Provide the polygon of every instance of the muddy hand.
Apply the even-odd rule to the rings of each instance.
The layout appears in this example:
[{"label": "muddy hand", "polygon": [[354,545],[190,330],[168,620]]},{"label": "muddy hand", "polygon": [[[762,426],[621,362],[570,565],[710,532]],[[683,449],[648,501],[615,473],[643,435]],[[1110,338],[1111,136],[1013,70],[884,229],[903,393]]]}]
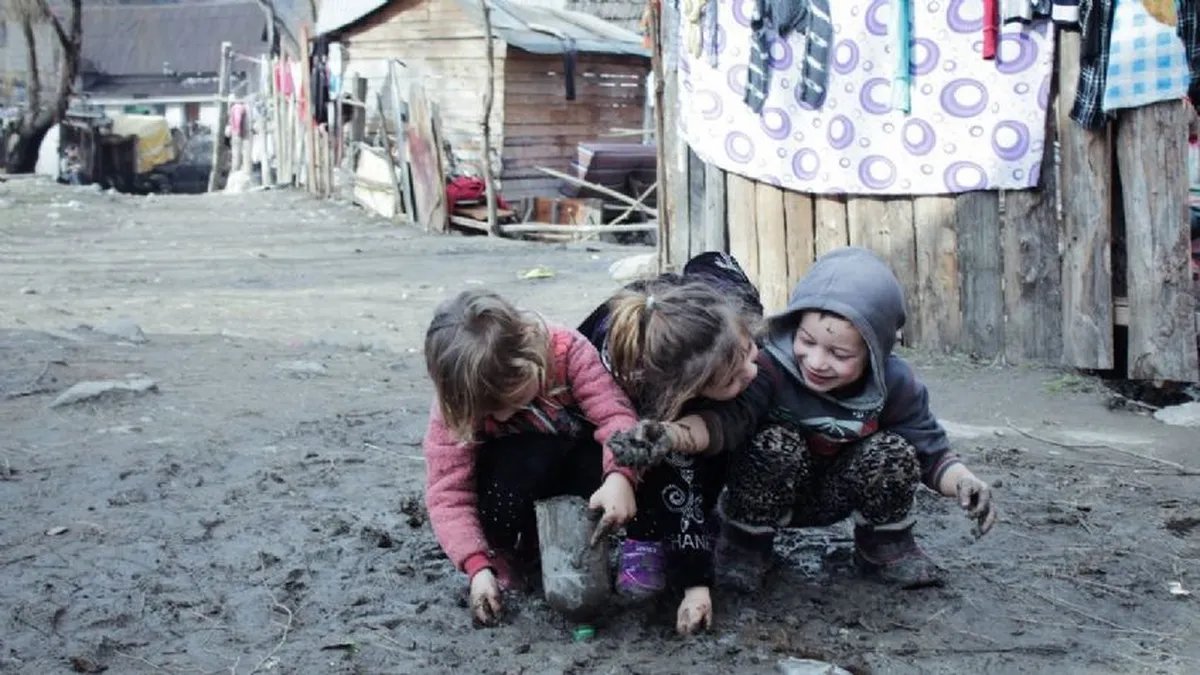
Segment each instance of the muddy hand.
[{"label": "muddy hand", "polygon": [[973,530],[976,537],[982,536],[990,530],[996,521],[997,515],[992,501],[990,487],[984,482],[973,476],[964,476],[958,480],[955,487],[960,507],[966,511],[968,516],[977,522]]},{"label": "muddy hand", "polygon": [[635,496],[631,481],[620,473],[615,472],[608,475],[602,485],[590,498],[588,506],[589,510],[601,513],[599,520],[592,535],[590,545],[594,547],[608,534],[625,524],[635,516],[637,509]]},{"label": "muddy hand", "polygon": [[627,467],[640,469],[652,466],[660,462],[671,449],[671,437],[666,423],[643,420],[631,429],[614,433],[609,440],[609,447],[618,463]]},{"label": "muddy hand", "polygon": [[710,628],[712,620],[712,604],[709,588],[700,586],[687,589],[677,611],[677,633],[686,636]]},{"label": "muddy hand", "polygon": [[481,625],[493,625],[499,620],[502,607],[500,599],[500,588],[495,576],[490,568],[485,568],[476,573],[472,578],[470,584],[470,605],[473,616]]}]

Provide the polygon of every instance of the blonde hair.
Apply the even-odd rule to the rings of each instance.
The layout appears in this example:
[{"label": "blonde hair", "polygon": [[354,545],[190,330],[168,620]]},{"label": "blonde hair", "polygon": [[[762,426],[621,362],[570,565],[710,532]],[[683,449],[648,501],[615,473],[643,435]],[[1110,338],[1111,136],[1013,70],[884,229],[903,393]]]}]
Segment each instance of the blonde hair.
[{"label": "blonde hair", "polygon": [[669,420],[677,417],[685,404],[707,386],[726,383],[742,364],[755,328],[751,319],[741,311],[741,305],[727,298],[707,284],[659,280],[639,289],[625,289],[609,300],[610,318],[606,345],[613,374],[644,417]]},{"label": "blonde hair", "polygon": [[470,290],[440,304],[426,333],[424,351],[427,369],[435,387],[439,409],[449,431],[461,441],[472,440],[486,415],[515,403],[514,396],[535,379],[543,392],[553,375],[548,330],[538,316],[518,309],[493,292]]}]

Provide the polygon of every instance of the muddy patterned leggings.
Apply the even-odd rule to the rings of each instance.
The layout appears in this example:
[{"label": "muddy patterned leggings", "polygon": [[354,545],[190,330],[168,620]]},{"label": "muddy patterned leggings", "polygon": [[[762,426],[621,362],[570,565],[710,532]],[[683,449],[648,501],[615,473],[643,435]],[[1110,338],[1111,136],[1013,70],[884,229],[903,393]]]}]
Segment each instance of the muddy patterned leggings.
[{"label": "muddy patterned leggings", "polygon": [[802,436],[790,427],[773,425],[761,429],[744,451],[731,457],[726,492],[721,497],[721,511],[729,523],[762,531],[782,526],[813,527],[833,524],[857,512],[870,524],[885,524],[901,521],[908,515],[920,477],[920,469],[914,447],[900,436],[887,432],[877,433],[847,446],[835,456],[811,454]]}]

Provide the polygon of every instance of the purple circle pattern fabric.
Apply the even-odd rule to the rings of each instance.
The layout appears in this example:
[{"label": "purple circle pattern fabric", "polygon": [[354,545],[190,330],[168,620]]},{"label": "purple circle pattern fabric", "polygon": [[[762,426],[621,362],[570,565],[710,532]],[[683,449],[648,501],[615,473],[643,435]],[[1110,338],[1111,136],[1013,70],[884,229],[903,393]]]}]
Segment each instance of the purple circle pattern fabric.
[{"label": "purple circle pattern fabric", "polygon": [[1054,32],[1042,26],[1002,25],[995,62],[981,59],[982,7],[977,0],[917,0],[912,9],[911,114],[892,109],[894,58],[890,44],[891,2],[830,2],[834,31],[826,102],[817,110],[800,103],[795,84],[801,80],[804,36],[792,35],[771,45],[773,64],[770,89],[761,115],[753,112],[743,103],[753,0],[718,2],[721,46],[717,67],[710,66],[707,55],[696,58],[680,52],[680,118],[685,139],[701,158],[728,171],[805,193],[913,195],[954,193],[982,189],[1022,189],[1036,187],[1045,138],[1045,122],[1052,69]]}]

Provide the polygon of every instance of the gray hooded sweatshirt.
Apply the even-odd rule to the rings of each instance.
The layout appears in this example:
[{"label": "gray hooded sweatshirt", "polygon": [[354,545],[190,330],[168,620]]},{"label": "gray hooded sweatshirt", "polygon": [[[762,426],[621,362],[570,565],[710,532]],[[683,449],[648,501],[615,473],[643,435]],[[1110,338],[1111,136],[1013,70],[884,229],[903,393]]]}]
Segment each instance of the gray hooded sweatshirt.
[{"label": "gray hooded sweatshirt", "polygon": [[[876,255],[859,247],[840,248],[821,257],[793,290],[786,310],[768,318],[768,330],[757,379],[735,401],[700,411],[709,428],[712,452],[743,446],[762,423],[783,423],[803,430],[810,451],[819,455],[834,456],[849,444],[878,432],[891,431],[903,437],[916,447],[925,483],[934,488],[943,471],[958,460],[949,450],[949,440],[929,408],[927,390],[902,358],[892,353],[898,331],[905,325],[906,315],[902,288],[889,267]],[[861,381],[848,392],[818,393],[807,388],[793,355],[793,338],[802,314],[810,309],[835,313],[849,320],[861,334],[869,350],[869,365]]]}]

